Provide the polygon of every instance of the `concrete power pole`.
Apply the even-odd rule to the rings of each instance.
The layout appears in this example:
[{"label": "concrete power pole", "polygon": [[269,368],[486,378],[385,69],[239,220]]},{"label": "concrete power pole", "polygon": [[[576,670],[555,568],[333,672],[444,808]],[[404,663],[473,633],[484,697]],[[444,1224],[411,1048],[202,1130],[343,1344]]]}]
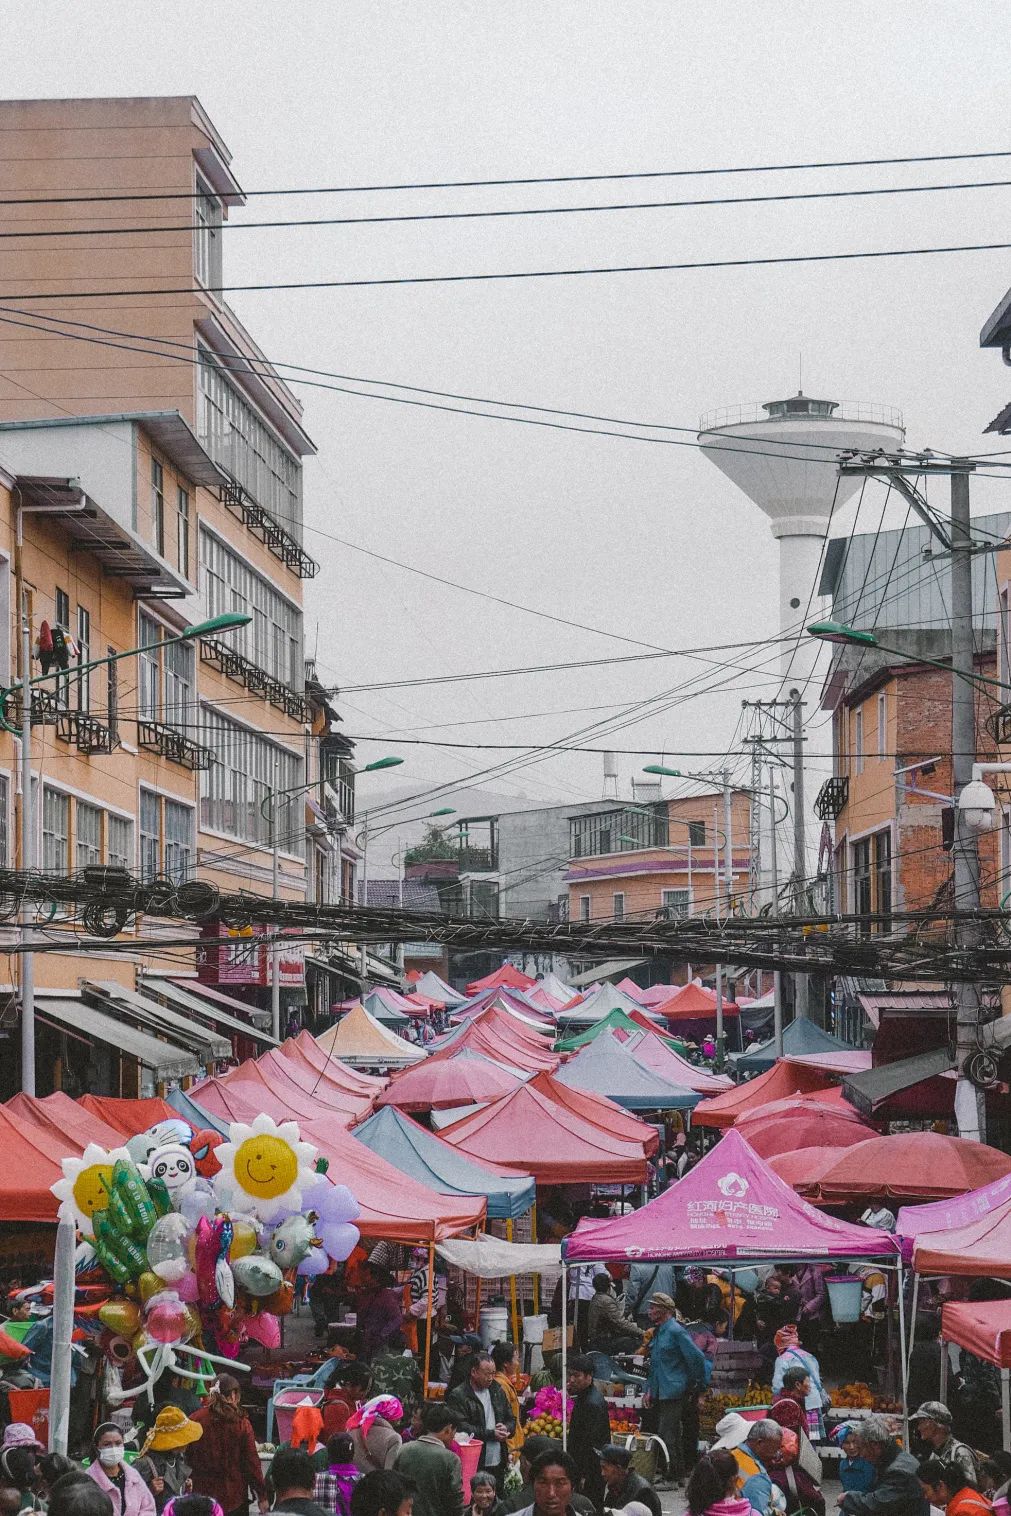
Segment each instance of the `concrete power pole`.
[{"label": "concrete power pole", "polygon": [[[804,776],[803,751],[803,703],[799,689],[789,691],[792,721],[794,856],[793,865],[794,887],[794,908],[797,915],[806,915],[805,892],[806,855],[805,840]],[[808,976],[797,973],[794,977],[795,1018],[805,1018],[809,1015],[808,996]]]},{"label": "concrete power pole", "polygon": [[[977,913],[980,905],[978,841],[962,820],[958,802],[964,786],[971,780],[976,747],[973,635],[972,550],[970,534],[969,470],[951,474],[952,754],[954,810],[953,883],[955,911]],[[955,1113],[961,1137],[985,1142],[985,1096],[962,1073],[966,1059],[977,1049],[980,1006],[977,986],[962,982],[956,986],[956,1064],[958,1079],[956,1088]],[[957,942],[968,955],[979,946],[979,922],[967,920],[956,923]]]}]

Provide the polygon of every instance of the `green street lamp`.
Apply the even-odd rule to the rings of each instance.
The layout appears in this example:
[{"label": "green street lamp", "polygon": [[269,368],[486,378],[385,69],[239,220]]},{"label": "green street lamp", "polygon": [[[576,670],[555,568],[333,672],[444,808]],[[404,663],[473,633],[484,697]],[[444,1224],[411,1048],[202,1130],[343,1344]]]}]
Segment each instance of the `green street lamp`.
[{"label": "green street lamp", "polygon": [[396,756],[386,756],[365,765],[359,772],[366,773],[392,768],[403,764],[404,759]]},{"label": "green street lamp", "polygon": [[874,632],[851,627],[843,623],[828,620],[810,623],[806,629],[808,634],[820,640],[846,646],[875,649],[912,663],[931,665],[975,684],[1003,690],[1004,686],[1001,681],[973,672],[953,669],[950,661],[913,653],[882,643]]},{"label": "green street lamp", "polygon": [[679,778],[683,777],[682,771],[658,764],[650,764],[643,767],[643,772],[653,775],[666,777]]}]

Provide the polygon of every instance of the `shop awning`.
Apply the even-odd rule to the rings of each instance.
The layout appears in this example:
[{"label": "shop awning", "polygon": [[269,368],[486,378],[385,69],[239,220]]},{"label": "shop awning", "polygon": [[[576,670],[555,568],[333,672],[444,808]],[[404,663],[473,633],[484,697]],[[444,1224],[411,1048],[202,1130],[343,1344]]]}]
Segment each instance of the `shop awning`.
[{"label": "shop awning", "polygon": [[114,981],[82,981],[82,995],[99,997],[102,1005],[136,1023],[140,1028],[157,1033],[162,1032],[174,1042],[193,1051],[206,1063],[230,1059],[234,1053],[228,1038]]},{"label": "shop awning", "polygon": [[232,1014],[243,1011],[247,1013],[255,1025],[263,1029],[269,1029],[271,1024],[271,1011],[252,1004],[248,1005],[212,986],[203,983],[194,977],[171,976],[171,981],[174,985],[199,998],[221,1006]]},{"label": "shop awning", "polygon": [[279,1042],[269,1033],[236,1016],[222,1005],[211,1002],[181,986],[178,981],[159,976],[143,975],[141,981],[141,989],[164,998],[172,1008],[189,1017],[206,1020],[221,1028],[223,1032],[248,1037],[262,1044],[273,1047],[279,1046]]},{"label": "shop awning", "polygon": [[[871,1115],[890,1100],[920,1084],[946,1074],[954,1068],[954,1059],[948,1047],[942,1047],[846,1076],[843,1085],[847,1097],[858,1110]],[[954,1082],[950,1090],[937,1091],[942,1104],[946,1102],[949,1109],[954,1105]]]},{"label": "shop awning", "polygon": [[78,1036],[84,1041],[96,1040],[137,1059],[144,1066],[150,1069],[159,1080],[170,1080],[199,1074],[201,1070],[200,1059],[191,1051],[155,1037],[116,1017],[108,1010],[100,1010],[71,995],[54,996],[36,991],[36,1014],[40,1019]]}]

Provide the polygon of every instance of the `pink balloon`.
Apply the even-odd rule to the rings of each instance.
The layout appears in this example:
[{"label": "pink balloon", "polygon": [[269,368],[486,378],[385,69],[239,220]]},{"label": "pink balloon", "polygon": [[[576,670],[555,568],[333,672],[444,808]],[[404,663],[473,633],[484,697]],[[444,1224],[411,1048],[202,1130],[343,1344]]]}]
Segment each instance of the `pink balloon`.
[{"label": "pink balloon", "polygon": [[268,1312],[260,1312],[248,1317],[245,1323],[246,1334],[250,1340],[256,1341],[268,1350],[272,1350],[280,1346],[281,1340],[280,1326],[277,1317]]},{"label": "pink balloon", "polygon": [[196,1276],[192,1271],[188,1271],[175,1283],[175,1288],[181,1300],[188,1303],[197,1301],[199,1297],[199,1288]]},{"label": "pink balloon", "polygon": [[144,1324],[147,1335],[155,1341],[165,1344],[179,1341],[187,1331],[189,1318],[186,1306],[180,1299],[164,1298],[158,1300],[147,1312]]}]

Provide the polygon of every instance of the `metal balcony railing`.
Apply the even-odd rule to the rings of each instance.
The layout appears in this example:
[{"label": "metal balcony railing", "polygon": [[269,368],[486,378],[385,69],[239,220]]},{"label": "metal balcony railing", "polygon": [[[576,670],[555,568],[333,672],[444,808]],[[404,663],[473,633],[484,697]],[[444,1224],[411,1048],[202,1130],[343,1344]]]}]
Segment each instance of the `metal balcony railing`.
[{"label": "metal balcony railing", "polygon": [[119,740],[108,725],[87,713],[59,709],[56,722],[56,735],[59,740],[75,745],[82,754],[109,753],[119,746]]},{"label": "metal balcony railing", "polygon": [[319,564],[307,553],[290,533],[265,509],[254,501],[238,483],[233,481],[222,485],[219,492],[220,501],[242,520],[278,558],[300,578],[314,578],[319,570]]},{"label": "metal balcony railing", "polygon": [[848,802],[849,779],[845,777],[834,777],[825,781],[815,799],[813,808],[816,816],[822,821],[837,820]]},{"label": "metal balcony railing", "polygon": [[245,687],[250,693],[261,694],[269,703],[303,724],[308,720],[308,705],[304,694],[293,690],[282,681],[269,674],[243,655],[219,639],[207,638],[200,640],[200,657],[202,662],[217,668],[227,676]]},{"label": "metal balcony railing", "polygon": [[153,752],[191,771],[200,771],[210,769],[216,760],[211,749],[194,741],[175,729],[155,721],[137,720],[138,746],[145,751]]},{"label": "metal balcony railing", "polygon": [[699,420],[698,431],[703,432],[731,425],[765,425],[783,420],[789,423],[811,419],[828,419],[839,422],[864,422],[889,426],[902,430],[904,425],[902,412],[895,407],[867,401],[843,401],[837,403],[830,417],[787,416],[770,418],[764,407],[764,403],[752,402],[715,408],[702,414]]}]

